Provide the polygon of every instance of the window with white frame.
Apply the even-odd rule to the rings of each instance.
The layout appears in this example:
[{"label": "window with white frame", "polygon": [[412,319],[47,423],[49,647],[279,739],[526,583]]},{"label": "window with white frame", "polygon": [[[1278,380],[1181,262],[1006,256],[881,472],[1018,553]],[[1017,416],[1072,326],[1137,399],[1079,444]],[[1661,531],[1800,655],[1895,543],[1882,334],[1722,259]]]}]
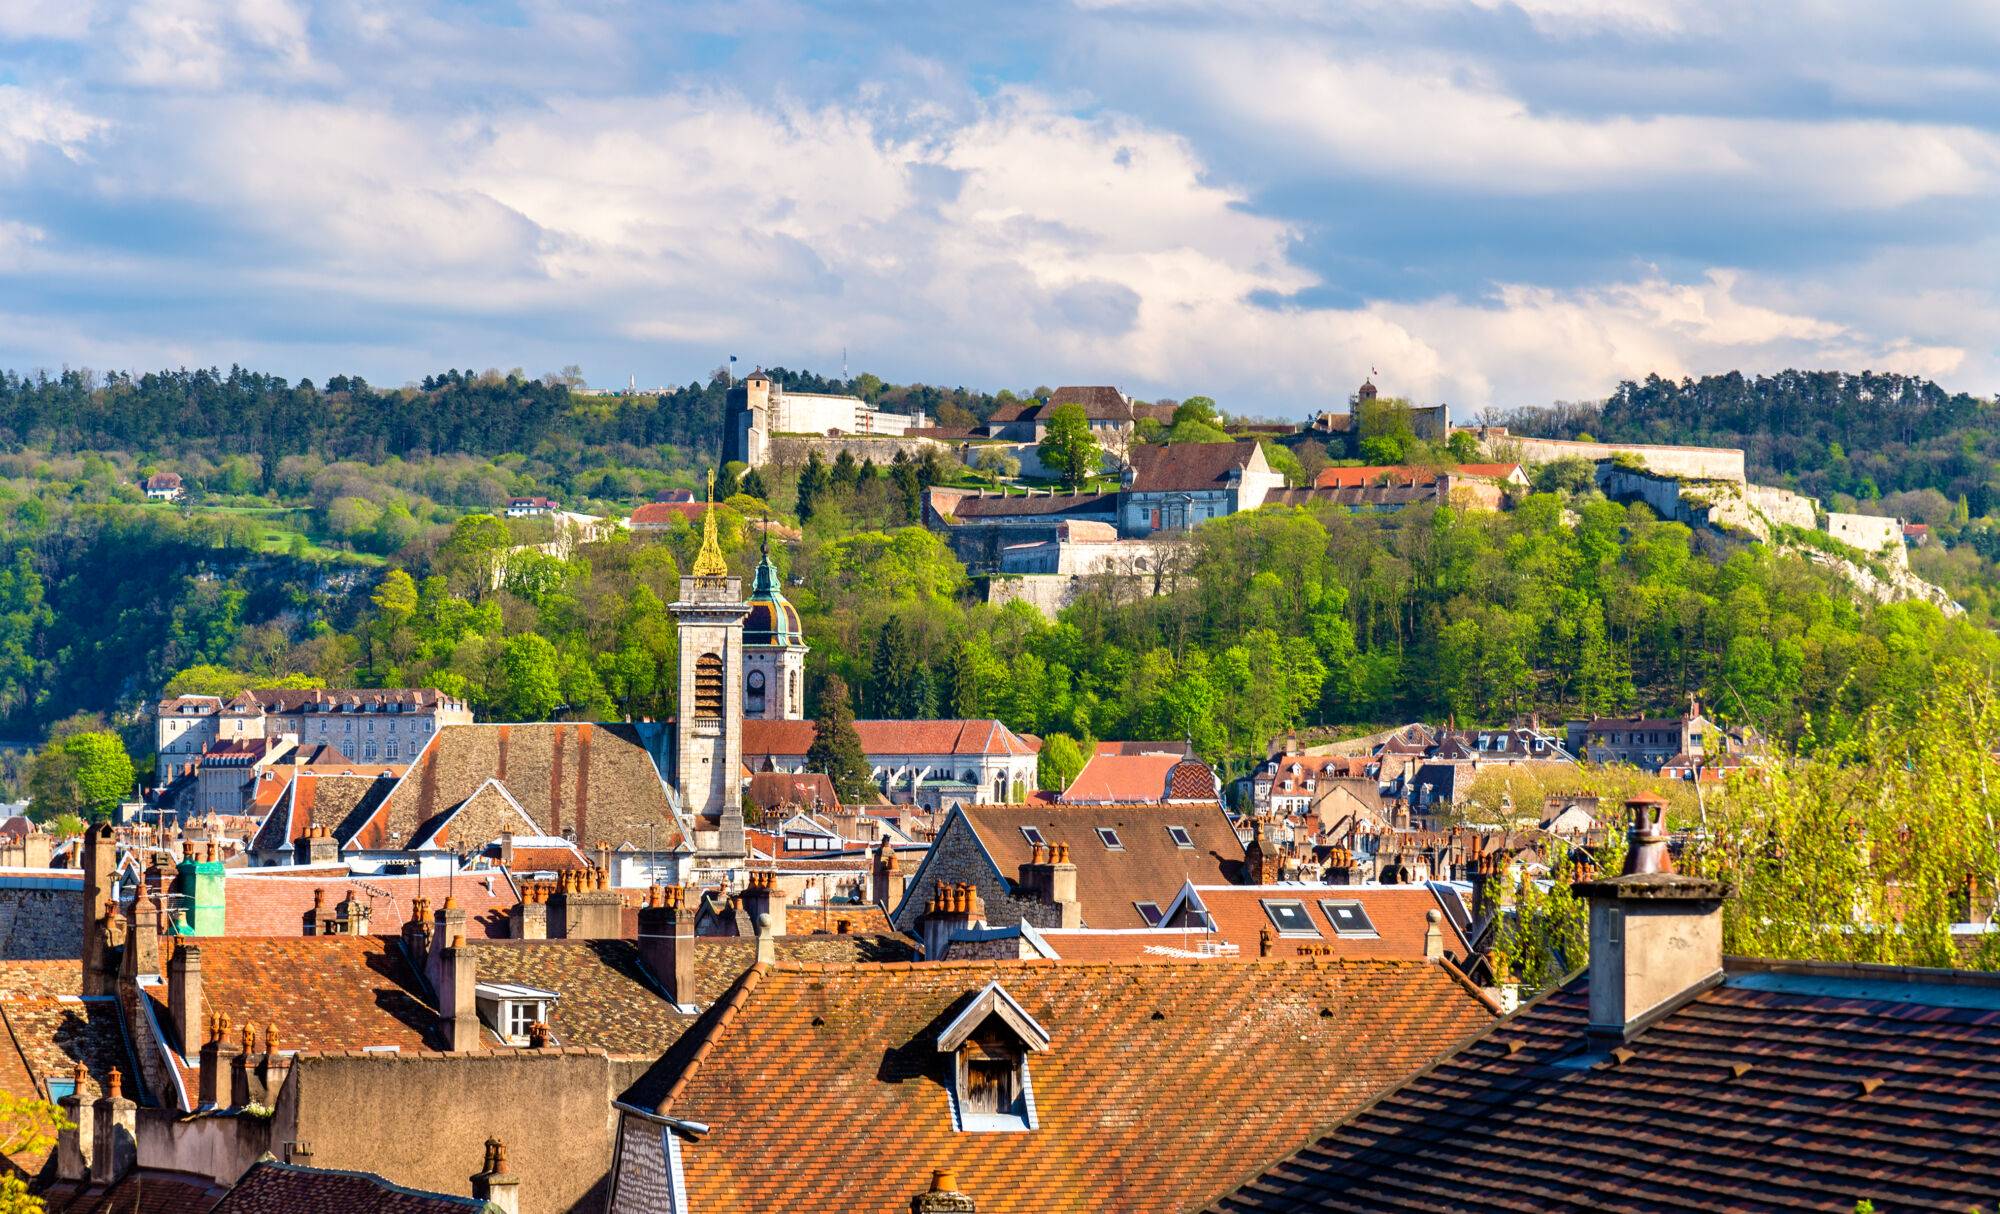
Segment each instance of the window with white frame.
[{"label": "window with white frame", "polygon": [[1112,851],[1123,851],[1124,847],[1116,830],[1108,827],[1097,827],[1096,833],[1105,848]]},{"label": "window with white frame", "polygon": [[1187,829],[1181,826],[1169,825],[1167,830],[1176,847],[1182,849],[1192,849],[1194,844],[1190,834]]}]

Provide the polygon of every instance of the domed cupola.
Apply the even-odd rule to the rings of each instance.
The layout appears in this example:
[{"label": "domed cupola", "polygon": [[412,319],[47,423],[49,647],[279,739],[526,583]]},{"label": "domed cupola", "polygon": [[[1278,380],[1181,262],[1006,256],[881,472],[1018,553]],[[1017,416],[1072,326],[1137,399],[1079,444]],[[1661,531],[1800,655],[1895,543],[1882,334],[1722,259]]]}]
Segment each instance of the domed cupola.
[{"label": "domed cupola", "polygon": [[778,571],[770,560],[767,551],[756,567],[753,588],[748,600],[749,612],[744,624],[743,643],[748,646],[804,645],[804,640],[797,610],[785,599],[780,588]]}]

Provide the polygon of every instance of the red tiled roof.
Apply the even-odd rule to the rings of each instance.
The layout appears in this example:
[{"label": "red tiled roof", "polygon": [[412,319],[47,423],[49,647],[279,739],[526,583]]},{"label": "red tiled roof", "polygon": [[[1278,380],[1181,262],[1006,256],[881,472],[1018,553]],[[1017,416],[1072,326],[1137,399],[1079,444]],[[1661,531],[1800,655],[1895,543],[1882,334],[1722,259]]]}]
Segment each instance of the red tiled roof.
[{"label": "red tiled roof", "polygon": [[750,775],[745,796],[765,812],[795,808],[837,810],[840,805],[837,793],[829,777],[822,773],[802,772],[797,773],[763,772]]},{"label": "red tiled roof", "polygon": [[[1021,865],[1029,860],[1032,846],[1020,828],[1032,825],[1047,844],[1067,844],[1077,871],[1077,889],[1084,926],[1103,928],[1148,926],[1133,903],[1146,900],[1165,907],[1185,883],[1228,883],[1241,872],[1242,845],[1219,806],[1106,805],[1108,806],[1027,805],[969,805],[959,810],[1009,882],[1017,880]],[[1168,832],[1169,825],[1185,828],[1194,846],[1181,849]],[[1096,831],[1107,827],[1116,832],[1121,849],[1112,851]]]},{"label": "red tiled roof", "polygon": [[57,1182],[42,1193],[50,1214],[134,1214],[208,1214],[224,1194],[224,1188],[203,1176],[151,1168],[134,1169],[109,1186]]},{"label": "red tiled roof", "polygon": [[708,508],[708,503],[701,501],[657,501],[643,504],[634,509],[629,517],[629,524],[636,527],[649,526],[661,527],[670,526],[676,519],[691,522],[699,521]]},{"label": "red tiled roof", "polygon": [[[751,973],[719,1014],[660,1068],[678,1076],[659,1105],[665,1115],[706,1123],[709,1131],[681,1147],[691,1209],[899,1210],[927,1188],[932,1168],[955,1170],[958,1188],[987,1211],[1185,1210],[1207,1204],[1310,1127],[1343,1118],[1491,1022],[1494,1013],[1461,978],[1434,962],[1329,963],[1288,961],[1178,966],[1120,966],[1036,962],[780,967]],[[1048,1034],[1048,1047],[1027,1062],[1037,1128],[1027,1133],[961,1132],[955,1128],[948,1085],[950,1058],[935,1047],[940,1028],[992,981]]]},{"label": "red tiled roof", "polygon": [[1127,755],[1099,753],[1090,758],[1077,776],[1058,798],[1060,803],[1141,803],[1163,801],[1167,795],[1169,776],[1183,758],[1176,753]]},{"label": "red tiled roof", "polygon": [[[995,719],[920,721],[888,720],[856,720],[855,727],[866,755],[1008,754],[1025,756],[1036,753],[1036,748]],[[809,749],[816,733],[812,720],[744,720],[742,738],[744,756],[768,755],[803,756]]]},{"label": "red tiled roof", "polygon": [[1883,1210],[1960,1210],[1991,1201],[2000,1188],[2000,1134],[1988,1113],[2000,1096],[2000,986],[1989,974],[1731,961],[1725,983],[1700,993],[1626,1041],[1627,1056],[1589,1059],[1587,975],[1530,1006],[1333,1131],[1307,1144],[1214,1207],[1226,1211],[1428,1211],[1615,1210],[1646,1214],[1701,1208],[1753,1211],[1853,1211],[1864,1198]]},{"label": "red tiled roof", "polygon": [[324,826],[345,840],[358,830],[407,769],[402,764],[386,764],[376,767],[334,770],[302,769],[283,782],[282,792],[251,840],[251,851],[278,851],[291,847],[310,825]]},{"label": "red tiled roof", "polygon": [[1222,489],[1233,483],[1232,474],[1243,472],[1258,448],[1254,440],[1225,443],[1181,443],[1163,447],[1147,445],[1136,447],[1130,454],[1132,473],[1131,489],[1138,492],[1187,491]]},{"label": "red tiled roof", "polygon": [[1176,765],[1169,774],[1167,796],[1170,801],[1181,801],[1219,802],[1219,793],[1215,774],[1206,764],[1189,757]]},{"label": "red tiled roof", "polygon": [[[1439,911],[1444,950],[1450,958],[1462,962],[1471,951],[1438,894],[1426,885],[1360,886],[1284,884],[1267,886],[1202,886],[1194,891],[1215,926],[1211,939],[1233,943],[1248,956],[1259,953],[1261,932],[1272,930],[1272,956],[1327,956],[1345,959],[1408,959],[1423,958],[1429,911]],[[1359,902],[1375,929],[1376,937],[1337,934],[1320,904],[1324,902]],[[1312,932],[1311,936],[1281,934],[1263,905],[1267,902],[1303,902]],[[1176,926],[1194,917],[1176,918]]]},{"label": "red tiled roof", "polygon": [[453,878],[381,874],[357,875],[330,870],[280,876],[275,870],[225,869],[224,893],[225,905],[224,934],[233,937],[301,937],[304,915],[313,908],[316,893],[329,911],[351,892],[370,907],[370,933],[389,936],[409,920],[415,900],[421,894],[435,904],[450,893],[467,912],[470,927],[490,937],[505,935],[506,912],[519,900],[504,871],[464,872]]},{"label": "red tiled roof", "polygon": [[1312,484],[1316,488],[1355,488],[1372,486],[1387,481],[1404,484],[1432,485],[1442,476],[1505,480],[1520,470],[1519,464],[1503,463],[1466,464],[1451,468],[1428,468],[1407,465],[1328,467],[1317,473]]},{"label": "red tiled roof", "polygon": [[464,1197],[415,1190],[396,1185],[372,1173],[299,1167],[267,1159],[252,1166],[213,1210],[213,1214],[434,1214],[475,1214],[488,1208],[487,1203]]},{"label": "red tiled roof", "polygon": [[17,996],[46,997],[81,994],[81,967],[76,959],[43,960],[25,959],[0,960],[0,1000]]}]

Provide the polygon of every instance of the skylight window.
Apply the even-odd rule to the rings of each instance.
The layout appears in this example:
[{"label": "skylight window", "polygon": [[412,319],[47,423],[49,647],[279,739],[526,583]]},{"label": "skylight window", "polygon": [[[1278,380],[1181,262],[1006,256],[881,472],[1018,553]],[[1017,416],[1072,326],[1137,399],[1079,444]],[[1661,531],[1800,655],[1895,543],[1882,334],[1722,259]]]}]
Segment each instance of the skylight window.
[{"label": "skylight window", "polygon": [[1172,840],[1179,849],[1191,849],[1195,846],[1187,829],[1181,826],[1168,826],[1167,830]]},{"label": "skylight window", "polygon": [[1374,937],[1378,934],[1361,903],[1357,901],[1322,900],[1319,905],[1339,937]]},{"label": "skylight window", "polygon": [[1303,902],[1296,900],[1263,900],[1261,904],[1280,935],[1299,935],[1316,936],[1320,933],[1314,928]]},{"label": "skylight window", "polygon": [[1026,840],[1033,846],[1046,846],[1046,840],[1042,833],[1036,826],[1021,826],[1020,830]]},{"label": "skylight window", "polygon": [[1125,850],[1116,830],[1112,828],[1098,827],[1096,833],[1107,850],[1116,851]]},{"label": "skylight window", "polygon": [[1163,911],[1157,902],[1134,902],[1135,907],[1148,927],[1158,927],[1163,917]]}]

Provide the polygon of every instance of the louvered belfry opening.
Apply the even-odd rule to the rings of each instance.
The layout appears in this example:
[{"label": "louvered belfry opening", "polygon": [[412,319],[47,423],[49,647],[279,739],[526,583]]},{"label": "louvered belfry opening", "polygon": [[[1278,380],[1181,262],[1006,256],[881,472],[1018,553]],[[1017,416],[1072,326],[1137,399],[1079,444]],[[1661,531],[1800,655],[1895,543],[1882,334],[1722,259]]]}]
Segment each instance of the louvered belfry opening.
[{"label": "louvered belfry opening", "polygon": [[695,674],[695,715],[698,720],[719,721],[723,717],[725,690],[724,663],[721,657],[713,653],[706,653],[697,658]]}]

